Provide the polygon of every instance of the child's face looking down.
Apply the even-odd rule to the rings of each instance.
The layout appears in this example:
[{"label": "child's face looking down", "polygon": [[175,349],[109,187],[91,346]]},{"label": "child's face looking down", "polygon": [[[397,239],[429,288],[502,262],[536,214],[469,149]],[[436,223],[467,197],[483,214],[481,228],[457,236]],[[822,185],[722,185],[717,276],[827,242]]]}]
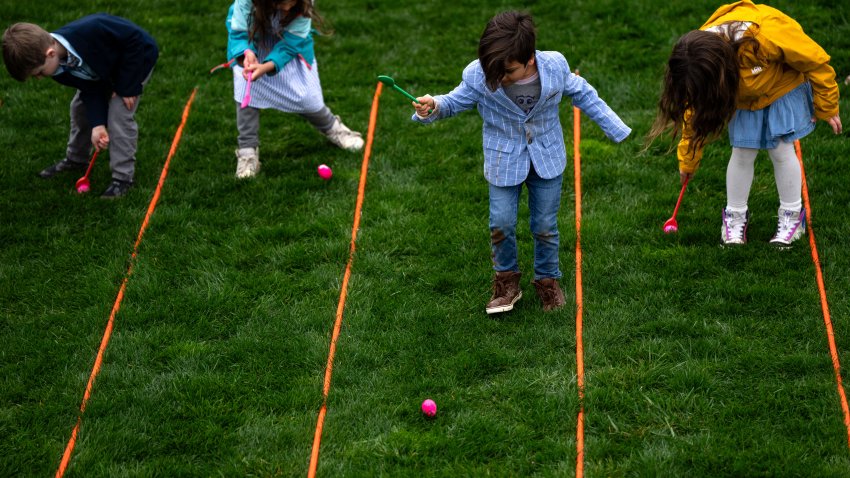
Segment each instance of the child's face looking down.
[{"label": "child's face looking down", "polygon": [[505,74],[501,80],[501,86],[509,86],[519,81],[530,77],[537,73],[537,69],[534,56],[532,57],[527,64],[524,65],[516,61],[510,61],[505,64]]},{"label": "child's face looking down", "polygon": [[47,50],[44,64],[42,66],[38,67],[31,71],[30,76],[38,79],[53,76],[59,67],[59,53],[55,47],[52,47]]}]

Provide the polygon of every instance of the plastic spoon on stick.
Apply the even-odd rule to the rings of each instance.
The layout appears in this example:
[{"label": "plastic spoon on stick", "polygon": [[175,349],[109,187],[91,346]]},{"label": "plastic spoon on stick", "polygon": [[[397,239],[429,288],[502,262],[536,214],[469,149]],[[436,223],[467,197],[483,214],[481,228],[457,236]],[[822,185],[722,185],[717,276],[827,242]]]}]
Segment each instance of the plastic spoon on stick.
[{"label": "plastic spoon on stick", "polygon": [[678,231],[678,224],[676,220],[676,216],[680,206],[685,190],[690,179],[690,176],[687,176],[684,181],[672,216],[664,223],[663,228],[664,232],[668,234],[670,233],[674,233]]},{"label": "plastic spoon on stick", "polygon": [[[415,97],[396,84],[393,78],[385,75],[380,75],[376,78],[382,83],[392,88],[416,103],[421,105],[421,102]],[[430,114],[433,110],[428,110]]]},{"label": "plastic spoon on stick", "polygon": [[247,84],[245,92],[241,105],[242,109],[246,108],[249,104],[251,99],[250,91],[253,77],[253,72],[250,72],[247,80]]},{"label": "plastic spoon on stick", "polygon": [[83,177],[79,178],[76,183],[76,189],[77,193],[81,194],[86,193],[90,191],[90,185],[89,176],[91,171],[100,150],[96,150],[93,155],[91,159],[87,169]]}]

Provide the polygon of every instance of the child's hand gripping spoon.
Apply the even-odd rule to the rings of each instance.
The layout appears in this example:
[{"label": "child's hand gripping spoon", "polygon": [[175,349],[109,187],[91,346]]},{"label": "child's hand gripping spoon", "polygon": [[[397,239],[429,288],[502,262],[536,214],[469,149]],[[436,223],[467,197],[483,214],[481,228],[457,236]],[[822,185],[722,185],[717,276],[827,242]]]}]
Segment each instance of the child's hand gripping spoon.
[{"label": "child's hand gripping spoon", "polygon": [[[418,104],[422,104],[415,97],[397,85],[395,83],[394,79],[388,76],[380,75],[376,78],[382,83],[394,89]],[[433,111],[429,109],[429,114]]]}]

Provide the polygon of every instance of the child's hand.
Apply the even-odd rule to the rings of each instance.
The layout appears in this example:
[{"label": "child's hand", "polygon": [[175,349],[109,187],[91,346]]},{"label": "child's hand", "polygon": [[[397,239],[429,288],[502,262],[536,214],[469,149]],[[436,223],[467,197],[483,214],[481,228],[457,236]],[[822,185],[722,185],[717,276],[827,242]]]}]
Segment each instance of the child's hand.
[{"label": "child's hand", "polygon": [[108,133],[105,126],[101,125],[93,128],[92,131],[91,140],[94,147],[99,151],[108,147],[109,142],[109,138]]},{"label": "child's hand", "polygon": [[243,63],[243,76],[247,81],[247,71],[253,71],[252,68],[259,64],[255,53],[249,49],[244,50]]},{"label": "child's hand", "polygon": [[132,111],[138,99],[138,95],[133,97],[122,97],[122,100],[128,110]]},{"label": "child's hand", "polygon": [[827,120],[827,121],[832,128],[835,134],[841,134],[842,130],[842,124],[839,115],[835,115],[835,116]]},{"label": "child's hand", "polygon": [[275,66],[273,62],[267,62],[262,64],[256,63],[250,67],[246,67],[242,74],[245,75],[246,81],[248,78],[248,74],[252,75],[251,79],[256,80],[265,75],[275,70]]},{"label": "child's hand", "polygon": [[427,118],[436,108],[436,103],[433,98],[429,95],[424,95],[426,96],[416,98],[419,103],[411,102],[416,111],[417,115],[423,118]]},{"label": "child's hand", "polygon": [[694,175],[694,173],[689,173],[681,172],[680,170],[680,184],[684,184],[686,180],[687,181],[690,180]]}]

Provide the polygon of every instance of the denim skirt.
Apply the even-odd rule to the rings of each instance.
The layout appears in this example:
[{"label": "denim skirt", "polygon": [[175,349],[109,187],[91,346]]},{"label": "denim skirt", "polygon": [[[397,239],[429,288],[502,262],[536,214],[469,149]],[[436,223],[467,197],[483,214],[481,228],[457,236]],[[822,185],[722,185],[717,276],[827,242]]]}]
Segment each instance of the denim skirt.
[{"label": "denim skirt", "polygon": [[753,111],[742,109],[738,109],[728,125],[728,131],[730,142],[733,147],[756,149],[772,149],[777,147],[780,140],[787,142],[792,142],[809,134],[814,130],[816,124],[811,121],[814,116],[812,90],[810,84],[807,80],[763,109]]}]

